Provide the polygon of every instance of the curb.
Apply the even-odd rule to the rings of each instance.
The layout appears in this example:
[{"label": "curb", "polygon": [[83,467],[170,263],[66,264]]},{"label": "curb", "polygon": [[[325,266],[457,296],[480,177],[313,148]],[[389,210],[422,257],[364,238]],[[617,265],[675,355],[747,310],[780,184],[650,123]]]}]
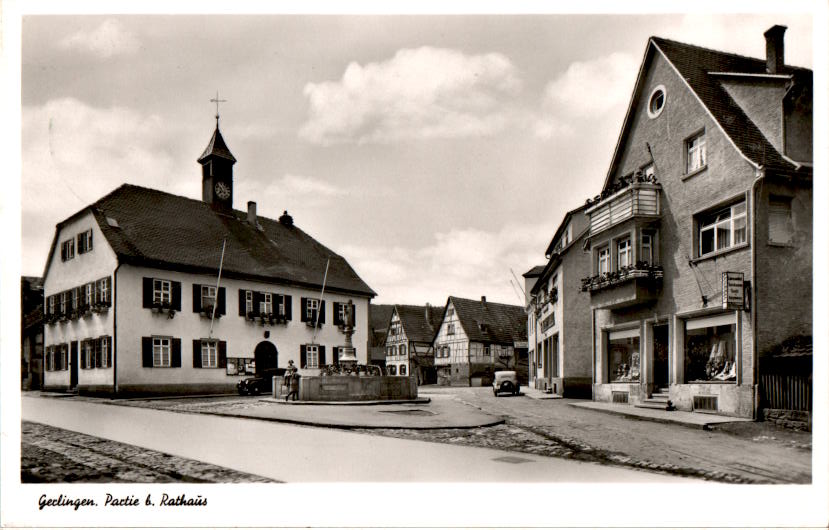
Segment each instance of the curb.
[{"label": "curb", "polygon": [[568,403],[568,405],[579,408],[583,410],[588,410],[608,414],[615,415],[642,421],[648,421],[666,424],[677,425],[693,429],[712,430],[712,425],[716,425],[720,423],[730,423],[728,422],[719,422],[696,424],[673,419],[638,415],[634,413],[624,411],[595,408],[580,407],[578,403]]},{"label": "curb", "polygon": [[402,400],[382,400],[360,401],[284,401],[283,399],[270,397],[272,398],[261,398],[257,401],[285,405],[293,406],[314,405],[326,405],[339,406],[343,405],[354,406],[381,405],[419,404],[427,404],[431,402],[431,398],[418,398]]}]

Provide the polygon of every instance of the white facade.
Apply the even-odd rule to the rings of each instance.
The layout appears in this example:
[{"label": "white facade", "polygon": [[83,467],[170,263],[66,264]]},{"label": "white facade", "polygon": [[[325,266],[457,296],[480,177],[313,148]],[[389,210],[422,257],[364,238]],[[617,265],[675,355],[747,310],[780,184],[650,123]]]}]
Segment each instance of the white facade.
[{"label": "white facade", "polygon": [[[344,304],[351,300],[355,305],[356,325],[352,339],[359,364],[367,363],[368,323],[368,297],[324,292],[325,323],[315,329],[301,320],[301,298],[319,298],[320,291],[289,285],[278,285],[223,277],[220,286],[225,292],[225,314],[214,321],[211,335],[211,318],[193,310],[193,285],[216,285],[216,276],[117,264],[118,259],[101,232],[93,216],[88,213],[60,227],[44,283],[44,297],[48,306],[50,296],[107,277],[111,278],[111,306],[106,311],[46,324],[44,332],[44,349],[48,351],[50,346],[68,344],[65,369],[52,369],[45,363],[44,382],[46,388],[69,388],[76,385],[81,390],[109,392],[210,391],[234,389],[238,380],[249,375],[228,375],[227,367],[193,368],[194,340],[213,339],[226,342],[226,359],[243,358],[253,360],[255,347],[264,341],[271,342],[278,352],[278,367],[285,367],[290,359],[300,367],[301,345],[312,344],[324,346],[326,364],[334,363],[335,347],[345,346],[345,334],[334,322],[335,302]],[[264,324],[239,315],[239,289],[290,295],[292,319],[284,323]],[[171,319],[168,312],[144,308],[142,286],[145,277],[180,283],[180,309]],[[146,367],[142,362],[142,340],[146,337],[162,337],[180,340],[180,367]],[[111,366],[81,368],[82,340],[111,336]],[[92,250],[63,261],[61,255],[61,242],[73,238],[77,246],[77,234],[92,229]],[[307,373],[315,375],[319,372],[310,368]]]}]

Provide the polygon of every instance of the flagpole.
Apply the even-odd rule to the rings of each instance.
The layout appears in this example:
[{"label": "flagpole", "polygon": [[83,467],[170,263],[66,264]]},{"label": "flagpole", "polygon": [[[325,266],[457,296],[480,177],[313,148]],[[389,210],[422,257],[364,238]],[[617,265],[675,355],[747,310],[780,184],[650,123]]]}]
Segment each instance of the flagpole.
[{"label": "flagpole", "polygon": [[226,244],[226,237],[223,242],[221,257],[216,286],[216,291],[212,310],[211,321],[209,336],[212,340],[213,323],[214,324],[216,309],[218,304],[219,292],[219,287],[220,283]]},{"label": "flagpole", "polygon": [[314,327],[314,331],[311,344],[315,344],[315,339],[319,321],[320,314],[322,311],[323,298],[327,277],[330,262],[330,258],[326,261],[326,266],[321,292],[320,299]]}]

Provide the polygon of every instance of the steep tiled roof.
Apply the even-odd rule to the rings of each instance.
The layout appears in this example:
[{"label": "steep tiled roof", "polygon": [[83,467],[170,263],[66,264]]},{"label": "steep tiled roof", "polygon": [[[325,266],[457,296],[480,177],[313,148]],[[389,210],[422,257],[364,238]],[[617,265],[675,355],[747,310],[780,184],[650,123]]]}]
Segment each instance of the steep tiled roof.
[{"label": "steep tiled roof", "polygon": [[198,159],[199,164],[210,155],[221,157],[236,162],[235,158],[229,150],[217,126],[212,137],[204,151]]},{"label": "steep tiled roof", "polygon": [[466,299],[450,296],[448,303],[452,303],[462,327],[470,340],[487,343],[512,344],[517,341],[527,341],[527,323],[524,308],[520,306]]},{"label": "steep tiled roof", "polygon": [[194,272],[216,273],[221,257],[223,239],[227,240],[222,272],[223,276],[258,280],[277,283],[291,283],[312,288],[321,288],[327,262],[330,258],[326,290],[372,296],[376,295],[343,258],[321,244],[294,225],[287,226],[268,218],[258,217],[258,228],[248,224],[246,211],[217,211],[204,202],[134,185],[124,184],[89,207],[93,213],[104,235],[121,262],[174,270],[186,270]]},{"label": "steep tiled roof", "polygon": [[[369,341],[371,347],[379,347],[384,352],[383,344],[384,345],[388,326],[394,307],[392,304],[369,304],[369,327],[370,325]],[[385,353],[382,354],[384,359]]]},{"label": "steep tiled roof", "polygon": [[536,277],[540,275],[543,271],[545,267],[545,265],[538,265],[533,267],[522,275],[523,277],[527,278]]},{"label": "steep tiled roof", "polygon": [[[756,164],[775,167],[794,168],[793,164],[785,160],[722,87],[714,73],[766,74],[766,61],[700,47],[652,36],[651,41],[675,67],[742,153]],[[794,75],[796,82],[812,84],[812,72],[807,69],[785,65],[779,74]]]},{"label": "steep tiled roof", "polygon": [[427,312],[427,306],[407,305],[395,305],[396,309],[407,338],[411,341],[431,343],[439,327],[444,310],[444,306],[428,306]]}]

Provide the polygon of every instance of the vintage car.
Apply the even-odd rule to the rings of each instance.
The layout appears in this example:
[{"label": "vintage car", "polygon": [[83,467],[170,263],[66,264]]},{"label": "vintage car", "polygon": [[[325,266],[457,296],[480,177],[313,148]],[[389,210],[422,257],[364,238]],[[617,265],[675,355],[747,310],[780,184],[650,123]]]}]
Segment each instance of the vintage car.
[{"label": "vintage car", "polygon": [[273,376],[284,376],[286,369],[281,368],[265,370],[262,374],[247,378],[242,380],[237,383],[237,390],[240,395],[257,395],[263,393],[268,393],[272,392]]},{"label": "vintage car", "polygon": [[518,395],[520,390],[520,384],[519,386],[517,375],[515,371],[497,371],[494,373],[493,388],[493,392],[496,397],[501,392],[507,392],[513,395]]}]

